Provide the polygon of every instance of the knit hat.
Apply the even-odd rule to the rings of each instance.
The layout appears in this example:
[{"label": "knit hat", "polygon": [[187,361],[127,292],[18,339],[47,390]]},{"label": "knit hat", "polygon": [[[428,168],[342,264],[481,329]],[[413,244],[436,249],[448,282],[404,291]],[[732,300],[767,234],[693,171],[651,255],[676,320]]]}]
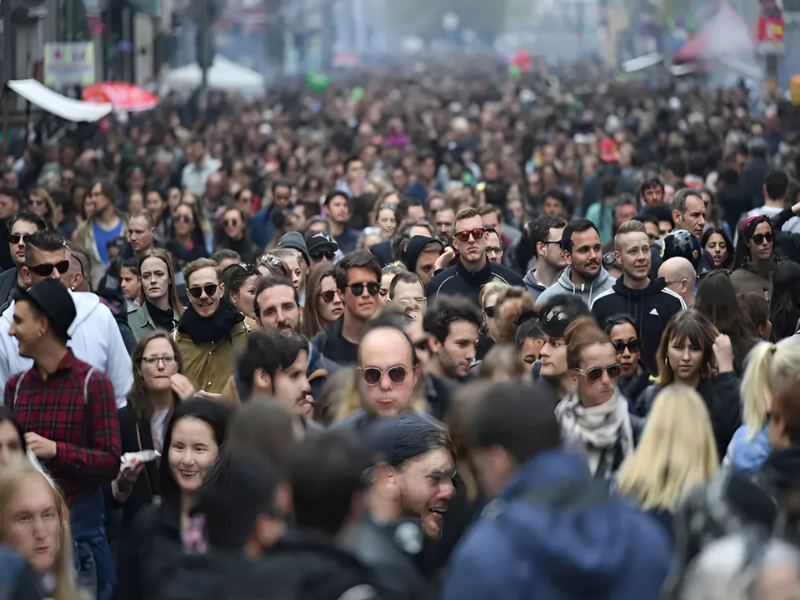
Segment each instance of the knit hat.
[{"label": "knit hat", "polygon": [[279,248],[284,248],[295,249],[301,253],[307,265],[310,265],[310,258],[306,242],[302,234],[298,232],[290,232],[283,235],[279,240],[277,246]]},{"label": "knit hat", "polygon": [[60,281],[48,278],[33,286],[26,291],[21,292],[20,298],[28,301],[39,309],[47,318],[54,333],[61,339],[65,341],[69,339],[68,331],[76,316],[76,308],[68,290]]}]

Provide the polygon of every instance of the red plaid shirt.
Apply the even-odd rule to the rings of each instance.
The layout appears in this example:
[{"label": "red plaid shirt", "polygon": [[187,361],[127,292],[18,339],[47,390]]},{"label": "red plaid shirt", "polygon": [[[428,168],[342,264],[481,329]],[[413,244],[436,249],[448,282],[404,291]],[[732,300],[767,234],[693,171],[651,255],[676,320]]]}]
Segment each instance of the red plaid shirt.
[{"label": "red plaid shirt", "polygon": [[[56,457],[42,462],[64,492],[67,502],[70,507],[81,493],[94,490],[102,483],[113,480],[118,473],[121,451],[121,444],[117,411],[112,383],[104,373],[75,358],[68,350],[56,371],[44,379],[35,367],[11,377],[6,384],[3,402],[13,410],[25,432],[33,432],[57,444]],[[90,419],[85,425],[83,419]]]}]

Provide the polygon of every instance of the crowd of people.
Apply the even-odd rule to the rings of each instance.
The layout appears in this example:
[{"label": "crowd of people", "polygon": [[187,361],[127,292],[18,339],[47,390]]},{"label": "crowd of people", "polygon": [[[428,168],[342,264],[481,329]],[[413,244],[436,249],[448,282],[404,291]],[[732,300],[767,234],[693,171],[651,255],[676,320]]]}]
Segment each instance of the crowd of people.
[{"label": "crowd of people", "polygon": [[165,97],[157,109],[117,122],[39,136],[4,163],[0,193],[0,484],[0,599],[154,600],[252,598],[291,600],[552,598],[780,600],[800,596],[800,239],[800,141],[782,105],[751,116],[746,89],[679,92],[592,80],[592,63],[550,72],[544,64],[511,79],[495,63],[423,67],[334,83],[322,93],[278,89],[259,101],[230,96]]}]

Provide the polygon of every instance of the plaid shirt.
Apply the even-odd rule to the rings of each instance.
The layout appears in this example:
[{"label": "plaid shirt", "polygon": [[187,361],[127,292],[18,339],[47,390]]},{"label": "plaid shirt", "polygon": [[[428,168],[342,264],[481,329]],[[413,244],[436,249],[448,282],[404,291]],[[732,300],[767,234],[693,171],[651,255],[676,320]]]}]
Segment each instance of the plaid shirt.
[{"label": "plaid shirt", "polygon": [[54,373],[43,379],[35,367],[11,377],[6,384],[4,396],[5,405],[12,408],[25,432],[33,432],[58,444],[55,458],[42,461],[64,492],[67,502],[70,507],[81,493],[94,490],[101,484],[113,480],[118,473],[121,451],[120,432],[113,388],[107,376],[87,363],[77,360],[69,349]]}]

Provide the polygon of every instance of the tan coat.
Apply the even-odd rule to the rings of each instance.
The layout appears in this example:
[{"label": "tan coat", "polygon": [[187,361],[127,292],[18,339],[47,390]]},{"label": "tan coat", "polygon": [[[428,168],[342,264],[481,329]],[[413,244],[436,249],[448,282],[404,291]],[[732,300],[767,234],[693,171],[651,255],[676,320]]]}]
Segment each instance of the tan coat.
[{"label": "tan coat", "polygon": [[182,334],[176,329],[171,334],[182,353],[184,374],[188,377],[198,391],[202,390],[210,393],[221,394],[226,389],[226,385],[235,371],[236,361],[236,351],[246,345],[247,339],[253,329],[250,319],[247,319],[235,325],[231,331],[230,339],[215,343],[196,345],[188,335]]},{"label": "tan coat", "polygon": [[730,277],[737,294],[756,292],[763,296],[769,302],[771,299],[773,287],[772,280],[772,269],[764,272],[765,273],[757,272],[751,262],[732,272]]}]

